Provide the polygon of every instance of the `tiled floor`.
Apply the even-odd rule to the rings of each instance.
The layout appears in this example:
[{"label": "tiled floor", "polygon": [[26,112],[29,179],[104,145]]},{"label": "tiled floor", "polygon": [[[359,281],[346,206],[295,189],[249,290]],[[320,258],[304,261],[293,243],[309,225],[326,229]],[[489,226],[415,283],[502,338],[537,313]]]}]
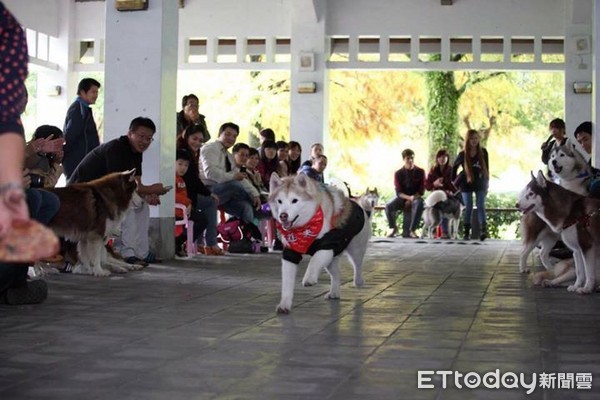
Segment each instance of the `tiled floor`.
[{"label": "tiled floor", "polygon": [[[395,399],[600,399],[600,295],[579,296],[562,289],[534,289],[527,278],[517,273],[519,243],[486,241],[482,244],[419,243],[400,239],[373,239],[365,264],[365,288],[351,288],[351,269],[346,261],[342,262],[343,282],[341,301],[324,301],[328,278],[324,273],[318,286],[303,288],[300,283],[306,261],[301,265],[292,315],[278,316],[274,311],[279,299],[279,254],[215,257],[200,256],[191,261],[174,261],[126,275],[98,278],[62,274],[49,276],[50,297],[42,306],[0,307],[0,399],[278,399]],[[507,390],[456,388],[453,374],[444,390],[440,374],[432,378],[433,389],[417,389],[417,371],[438,370],[485,373],[497,371],[502,375],[508,372],[523,373],[528,384],[534,373],[578,373],[560,378],[563,385],[592,373],[592,389],[536,390],[528,397],[522,387]]]}]

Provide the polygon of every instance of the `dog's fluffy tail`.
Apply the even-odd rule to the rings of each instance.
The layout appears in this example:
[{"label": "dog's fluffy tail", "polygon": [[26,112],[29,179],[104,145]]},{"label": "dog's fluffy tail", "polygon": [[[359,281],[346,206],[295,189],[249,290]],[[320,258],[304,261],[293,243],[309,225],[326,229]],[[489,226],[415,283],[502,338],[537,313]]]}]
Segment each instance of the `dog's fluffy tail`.
[{"label": "dog's fluffy tail", "polygon": [[425,207],[432,207],[436,205],[437,203],[446,201],[448,198],[446,193],[442,190],[435,190],[426,198],[425,203]]}]

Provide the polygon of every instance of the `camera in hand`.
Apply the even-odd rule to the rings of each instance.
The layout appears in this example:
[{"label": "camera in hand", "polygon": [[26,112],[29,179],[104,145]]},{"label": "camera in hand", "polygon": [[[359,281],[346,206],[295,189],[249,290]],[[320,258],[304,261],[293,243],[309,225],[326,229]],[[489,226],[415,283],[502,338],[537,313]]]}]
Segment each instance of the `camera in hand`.
[{"label": "camera in hand", "polygon": [[41,175],[35,174],[29,174],[31,181],[30,187],[35,188],[43,188],[44,186],[45,181],[45,177]]},{"label": "camera in hand", "polygon": [[239,170],[241,171],[239,172],[245,173],[247,170],[245,166],[241,166]]}]

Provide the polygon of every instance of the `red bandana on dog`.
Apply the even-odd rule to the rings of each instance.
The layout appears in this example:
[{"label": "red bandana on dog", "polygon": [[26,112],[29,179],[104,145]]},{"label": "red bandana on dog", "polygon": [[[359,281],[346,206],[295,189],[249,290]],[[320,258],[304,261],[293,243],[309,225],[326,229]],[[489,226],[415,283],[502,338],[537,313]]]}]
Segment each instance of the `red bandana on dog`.
[{"label": "red bandana on dog", "polygon": [[317,211],[311,219],[304,225],[299,227],[295,227],[290,230],[285,230],[278,220],[276,224],[278,230],[287,243],[288,248],[301,254],[306,254],[307,249],[312,245],[323,226],[324,218],[322,210],[320,206]]}]

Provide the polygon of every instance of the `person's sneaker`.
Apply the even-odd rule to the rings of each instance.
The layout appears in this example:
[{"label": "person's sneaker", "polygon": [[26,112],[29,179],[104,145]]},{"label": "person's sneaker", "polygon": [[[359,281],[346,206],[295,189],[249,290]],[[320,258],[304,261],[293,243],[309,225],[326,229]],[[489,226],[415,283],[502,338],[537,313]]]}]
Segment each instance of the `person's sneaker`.
[{"label": "person's sneaker", "polygon": [[187,256],[187,254],[185,248],[185,244],[181,244],[176,250],[175,254],[179,257],[186,258]]},{"label": "person's sneaker", "polygon": [[5,300],[7,304],[12,305],[37,304],[42,303],[47,298],[48,292],[48,288],[46,283],[44,280],[39,279],[28,281],[27,284],[20,287],[7,289],[5,296]]}]

